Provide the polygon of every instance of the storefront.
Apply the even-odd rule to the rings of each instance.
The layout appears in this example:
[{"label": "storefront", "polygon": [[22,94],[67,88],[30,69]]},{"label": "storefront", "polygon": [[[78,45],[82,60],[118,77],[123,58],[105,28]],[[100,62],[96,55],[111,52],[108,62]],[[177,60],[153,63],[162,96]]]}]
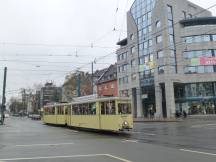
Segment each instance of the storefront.
[{"label": "storefront", "polygon": [[204,83],[184,84],[176,84],[175,87],[175,94],[176,110],[177,112],[181,112],[185,111],[190,115],[201,115],[212,114],[216,114],[216,93],[215,95],[216,89],[216,84],[215,82],[211,82],[209,83]]},{"label": "storefront", "polygon": [[143,113],[145,118],[153,118],[156,111],[155,100],[155,94],[154,85],[150,86],[142,87],[142,97]]}]

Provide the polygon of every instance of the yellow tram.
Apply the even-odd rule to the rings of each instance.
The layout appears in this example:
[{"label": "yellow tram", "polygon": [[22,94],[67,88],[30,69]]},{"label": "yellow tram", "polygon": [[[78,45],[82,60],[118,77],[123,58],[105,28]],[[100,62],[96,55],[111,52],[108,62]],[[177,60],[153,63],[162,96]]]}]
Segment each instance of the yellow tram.
[{"label": "yellow tram", "polygon": [[99,130],[114,131],[118,131],[129,130],[133,128],[133,118],[131,108],[131,102],[129,98],[115,97],[107,97],[105,98],[99,98],[88,100],[83,100],[75,101],[71,103],[63,104],[58,104],[46,106],[43,109],[43,122],[47,124],[64,125],[73,127],[93,129]]}]

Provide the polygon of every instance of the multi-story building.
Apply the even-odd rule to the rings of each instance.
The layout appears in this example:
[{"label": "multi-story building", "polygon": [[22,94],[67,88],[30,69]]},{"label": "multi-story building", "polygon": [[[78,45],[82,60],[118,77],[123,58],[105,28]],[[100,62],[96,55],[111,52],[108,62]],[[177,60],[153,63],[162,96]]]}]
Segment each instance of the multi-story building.
[{"label": "multi-story building", "polygon": [[97,93],[99,97],[104,97],[104,96],[108,97],[113,96],[118,96],[118,91],[117,74],[117,65],[115,64],[113,65],[112,65],[108,68],[107,69],[99,79],[98,78],[97,85]]},{"label": "multi-story building", "polygon": [[117,57],[119,89],[120,95],[127,95],[132,97],[134,117],[148,117],[150,111],[154,110],[156,117],[171,118],[175,116],[176,111],[185,111],[189,114],[216,114],[216,22],[216,17],[212,17],[211,12],[197,5],[186,0],[135,0],[130,10],[127,14],[127,37],[117,43],[120,47],[117,51]]},{"label": "multi-story building", "polygon": [[61,87],[57,87],[52,83],[46,83],[44,87],[41,88],[40,95],[40,106],[42,107],[47,104],[50,103],[61,102],[62,94],[62,89]]}]

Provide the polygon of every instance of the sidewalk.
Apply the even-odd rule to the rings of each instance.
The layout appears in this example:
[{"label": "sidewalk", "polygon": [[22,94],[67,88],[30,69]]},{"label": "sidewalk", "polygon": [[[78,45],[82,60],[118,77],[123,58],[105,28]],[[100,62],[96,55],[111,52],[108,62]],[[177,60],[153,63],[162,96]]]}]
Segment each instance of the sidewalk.
[{"label": "sidewalk", "polygon": [[134,118],[134,122],[178,122],[185,121],[181,118],[177,118],[179,119],[174,118],[170,119],[160,118],[152,118],[154,119],[146,118]]},{"label": "sidewalk", "polygon": [[216,123],[216,115],[190,115],[188,116],[186,117],[188,118],[173,118],[169,119],[163,118],[152,118],[154,119],[146,118],[134,118],[134,122],[180,122],[188,120],[212,120],[210,121],[215,120]]}]

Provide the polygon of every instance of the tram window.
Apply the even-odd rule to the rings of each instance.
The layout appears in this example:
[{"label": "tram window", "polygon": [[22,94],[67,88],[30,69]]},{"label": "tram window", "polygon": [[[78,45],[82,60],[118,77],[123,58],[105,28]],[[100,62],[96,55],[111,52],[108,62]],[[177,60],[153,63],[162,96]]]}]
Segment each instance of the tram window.
[{"label": "tram window", "polygon": [[101,105],[101,114],[111,115],[115,114],[115,101],[109,101],[107,102],[102,102]]},{"label": "tram window", "polygon": [[55,115],[55,107],[50,107],[49,110],[49,115]]},{"label": "tram window", "polygon": [[105,113],[104,101],[103,103],[102,101],[101,106],[101,114],[104,115]]},{"label": "tram window", "polygon": [[44,108],[44,113],[45,115],[49,115],[49,109],[48,108]]},{"label": "tram window", "polygon": [[72,114],[75,115],[80,115],[79,106],[77,105],[73,105],[72,108]]},{"label": "tram window", "polygon": [[129,104],[124,103],[120,103],[119,105],[118,103],[118,113],[121,114],[131,114],[131,105]]},{"label": "tram window", "polygon": [[69,107],[67,107],[69,106],[65,107],[65,115],[69,115],[68,114]]},{"label": "tram window", "polygon": [[95,115],[96,113],[96,103],[90,103],[89,106],[89,114],[91,115]]},{"label": "tram window", "polygon": [[64,107],[62,106],[58,107],[57,108],[57,114],[60,115],[64,115]]}]

